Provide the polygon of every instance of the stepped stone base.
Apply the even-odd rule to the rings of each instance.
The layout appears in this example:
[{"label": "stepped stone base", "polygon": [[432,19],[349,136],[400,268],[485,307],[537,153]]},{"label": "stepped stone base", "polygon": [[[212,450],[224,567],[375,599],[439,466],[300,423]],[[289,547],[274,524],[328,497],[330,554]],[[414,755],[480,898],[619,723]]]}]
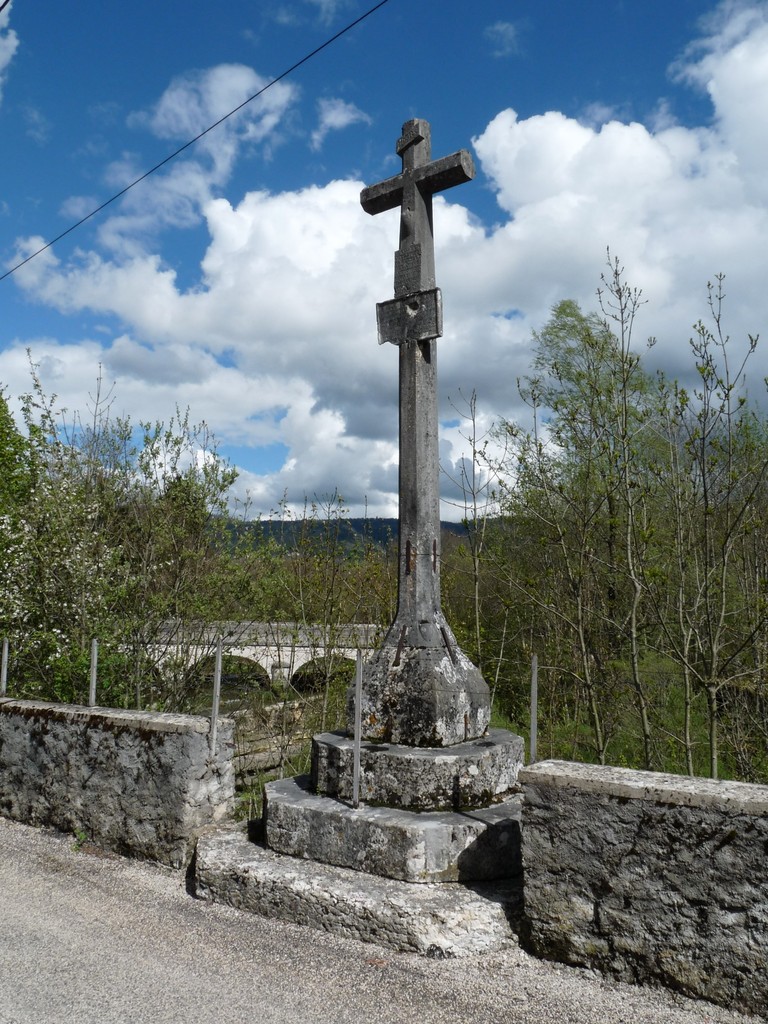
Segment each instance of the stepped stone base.
[{"label": "stepped stone base", "polygon": [[408,882],[477,881],[508,878],[520,872],[521,858],[520,816],[522,798],[517,794],[489,807],[463,812],[427,812],[419,814],[397,808],[361,806],[355,809],[337,800],[310,792],[310,776],[302,776],[268,784],[265,788],[264,838],[269,850]]},{"label": "stepped stone base", "polygon": [[278,854],[248,840],[244,827],[227,827],[207,829],[198,840],[195,870],[196,895],[201,898],[225,904],[266,917],[299,924],[392,949],[436,957],[473,955],[515,941],[514,926],[522,904],[522,878],[467,886],[457,883],[415,885]]},{"label": "stepped stone base", "polygon": [[[522,738],[506,730],[492,729],[483,738],[443,748],[421,748],[395,744],[362,743],[359,797],[363,803],[417,811],[460,810],[483,807],[503,798],[514,788],[524,757],[524,744]],[[350,802],[353,794],[353,740],[341,733],[322,733],[313,738],[311,787],[317,793]]]},{"label": "stepped stone base", "polygon": [[351,807],[353,743],[341,734],[324,734],[314,737],[313,775],[268,783],[258,844],[247,839],[244,829],[220,829],[203,834],[198,843],[195,874],[198,896],[266,916],[303,924],[399,950],[444,957],[476,953],[511,940],[521,905],[522,881],[520,820],[522,799],[515,787],[524,752],[521,738],[497,729],[482,738],[439,749],[366,742],[361,757],[361,806]]}]

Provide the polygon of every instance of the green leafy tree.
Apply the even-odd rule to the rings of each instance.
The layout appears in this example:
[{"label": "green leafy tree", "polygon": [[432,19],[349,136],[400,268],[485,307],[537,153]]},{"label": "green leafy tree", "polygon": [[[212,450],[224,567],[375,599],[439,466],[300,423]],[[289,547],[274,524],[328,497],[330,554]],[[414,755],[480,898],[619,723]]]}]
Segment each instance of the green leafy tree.
[{"label": "green leafy tree", "polygon": [[[672,537],[676,577],[671,580],[656,572],[648,581],[659,610],[659,621],[669,654],[681,668],[685,683],[685,738],[688,768],[693,769],[691,716],[695,690],[703,694],[707,702],[709,774],[716,779],[720,771],[720,721],[729,714],[719,699],[724,688],[739,689],[760,677],[761,656],[755,649],[762,641],[767,625],[765,596],[768,589],[764,554],[754,542],[768,527],[765,487],[768,463],[765,420],[749,402],[745,389],[746,368],[758,341],[750,336],[746,352],[735,369],[730,365],[731,345],[723,327],[723,277],[707,287],[711,322],[698,321],[690,344],[699,381],[691,392],[674,383],[662,385],[665,413],[664,437],[669,448],[668,511],[674,530]],[[671,599],[658,584],[673,587]]]},{"label": "green leafy tree", "polygon": [[[192,427],[186,417],[179,416],[169,425],[144,426],[140,431],[110,414],[111,398],[97,382],[88,419],[68,418],[44,392],[33,369],[33,388],[22,400],[26,439],[3,422],[3,459],[23,460],[23,470],[14,479],[15,511],[6,524],[14,545],[5,548],[7,565],[2,627],[13,648],[15,685],[28,695],[80,702],[86,698],[91,639],[99,638],[99,700],[115,704],[142,703],[145,696],[162,706],[179,706],[191,671],[186,659],[171,672],[171,663],[160,655],[159,638],[167,639],[168,623],[214,615],[229,552],[220,530],[234,473],[218,456],[204,427]],[[143,694],[144,680],[150,684],[150,694]]]},{"label": "green leafy tree", "polygon": [[546,327],[535,336],[534,374],[523,383],[522,392],[533,412],[532,432],[512,431],[516,464],[507,478],[514,479],[529,515],[535,520],[544,558],[538,569],[522,582],[528,598],[536,602],[548,618],[561,617],[575,641],[579,659],[572,676],[584,694],[597,758],[605,763],[608,749],[612,699],[622,680],[621,657],[628,656],[642,726],[646,762],[651,761],[647,703],[637,667],[640,595],[635,567],[638,481],[643,466],[633,445],[646,424],[649,383],[628,343],[638,296],[626,296],[617,267],[610,281],[610,296],[621,304],[618,338],[601,315],[583,313],[573,301],[559,303]]},{"label": "green leafy tree", "polygon": [[692,389],[648,375],[631,343],[641,295],[627,286],[615,260],[603,282],[600,314],[584,314],[573,302],[561,302],[535,340],[534,372],[520,388],[532,411],[533,429],[501,424],[508,455],[500,470],[502,516],[485,531],[482,573],[497,582],[497,604],[514,626],[509,661],[524,671],[527,650],[538,652],[544,689],[542,705],[552,731],[551,753],[669,769],[765,778],[766,709],[765,674],[768,627],[768,530],[768,424],[745,390],[746,370],[757,341],[750,337],[746,352],[732,368],[732,345],[722,327],[722,278],[709,290],[710,324],[698,323],[690,346],[698,384]]}]

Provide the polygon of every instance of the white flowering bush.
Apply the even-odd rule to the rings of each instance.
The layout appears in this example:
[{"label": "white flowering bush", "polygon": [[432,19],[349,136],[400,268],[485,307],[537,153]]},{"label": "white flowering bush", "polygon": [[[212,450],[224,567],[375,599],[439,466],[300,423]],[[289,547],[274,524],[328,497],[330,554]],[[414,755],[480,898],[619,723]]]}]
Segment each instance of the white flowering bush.
[{"label": "white flowering bush", "polygon": [[5,394],[0,395],[0,637],[8,638],[11,654],[8,688],[20,695],[82,703],[88,694],[91,639],[99,639],[98,703],[140,707],[150,699],[158,706],[179,704],[187,680],[175,671],[164,690],[156,652],[157,635],[168,620],[202,620],[212,612],[228,551],[223,528],[227,492],[236,475],[219,457],[205,427],[195,427],[179,412],[170,424],[139,425],[110,416],[111,395],[103,396],[99,383],[88,421],[68,417],[44,394],[34,370],[32,392],[22,398],[23,430],[14,423]]}]

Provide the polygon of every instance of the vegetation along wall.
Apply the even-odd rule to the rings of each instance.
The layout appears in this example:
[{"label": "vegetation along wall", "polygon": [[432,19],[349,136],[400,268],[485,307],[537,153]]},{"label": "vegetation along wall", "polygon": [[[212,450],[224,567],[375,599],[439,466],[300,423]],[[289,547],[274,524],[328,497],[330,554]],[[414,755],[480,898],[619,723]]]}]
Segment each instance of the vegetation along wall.
[{"label": "vegetation along wall", "polygon": [[232,816],[234,800],[233,727],[231,720],[219,719],[217,750],[209,751],[209,720],[193,716],[60,705],[34,701],[0,699],[0,815],[29,824],[46,825],[81,835],[107,849],[180,867],[191,859],[198,830],[205,825]]},{"label": "vegetation along wall", "polygon": [[742,1011],[764,1014],[768,999],[768,787],[549,760],[521,770],[519,779],[524,785],[523,830],[526,939],[537,955],[578,965],[588,965],[627,981],[652,981]]}]

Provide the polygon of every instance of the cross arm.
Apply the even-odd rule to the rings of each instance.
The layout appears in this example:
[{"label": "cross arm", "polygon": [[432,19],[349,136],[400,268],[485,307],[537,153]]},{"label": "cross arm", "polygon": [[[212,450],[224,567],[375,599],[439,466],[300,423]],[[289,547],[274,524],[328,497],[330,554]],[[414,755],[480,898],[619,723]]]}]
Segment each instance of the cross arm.
[{"label": "cross arm", "polygon": [[360,198],[361,205],[365,212],[374,215],[399,206],[402,200],[404,181],[403,173],[363,189]]},{"label": "cross arm", "polygon": [[453,154],[433,161],[423,168],[417,169],[414,174],[415,179],[422,189],[426,184],[427,190],[433,194],[472,180],[475,175],[475,169],[472,157],[467,150],[463,149]]},{"label": "cross arm", "polygon": [[475,168],[471,154],[466,150],[461,150],[456,153],[431,162],[408,172],[404,172],[362,190],[360,201],[365,212],[374,215],[399,206],[402,201],[403,189],[407,179],[415,182],[421,190],[433,194],[473,179],[475,175]]}]

